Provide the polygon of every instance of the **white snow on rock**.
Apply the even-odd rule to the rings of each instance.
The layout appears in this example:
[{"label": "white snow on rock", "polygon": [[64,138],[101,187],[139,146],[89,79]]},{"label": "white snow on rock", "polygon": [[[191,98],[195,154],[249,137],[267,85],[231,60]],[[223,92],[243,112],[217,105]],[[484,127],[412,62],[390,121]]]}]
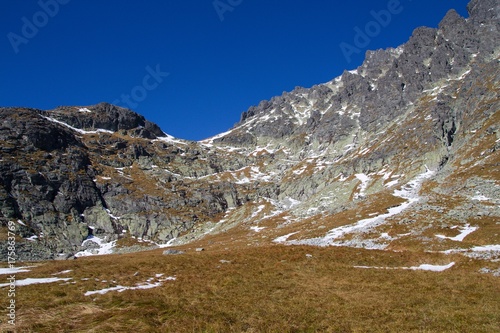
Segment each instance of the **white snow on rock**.
[{"label": "white snow on rock", "polygon": [[349,177],[342,174],[341,173],[338,177],[338,181],[341,182],[345,182]]},{"label": "white snow on rock", "polygon": [[116,245],[116,241],[107,242],[104,240],[100,238],[94,236],[92,237],[87,239],[83,241],[82,246],[84,246],[88,244],[86,243],[92,242],[96,243],[99,247],[94,249],[89,249],[82,251],[79,252],[75,254],[75,257],[80,257],[89,256],[102,255],[111,254],[113,253],[113,249]]},{"label": "white snow on rock", "polygon": [[72,130],[81,134],[87,134],[106,133],[112,134],[115,132],[108,130],[102,129],[98,129],[93,131],[89,131],[76,128],[68,124],[53,118],[44,116],[40,116],[43,118],[50,121],[66,127]]},{"label": "white snow on rock", "polygon": [[[267,174],[268,173],[265,173],[261,172],[260,168],[256,166],[251,166],[253,167],[246,167],[242,169],[236,171],[232,173],[235,178],[237,179],[235,183],[238,184],[247,184],[251,183],[255,181],[262,181],[267,182],[271,181],[275,178],[276,174],[272,172]],[[245,169],[249,169],[250,178],[243,175],[238,175],[239,171],[244,171]]]},{"label": "white snow on rock", "polygon": [[177,238],[173,238],[168,241],[166,242],[168,243],[160,244],[156,243],[156,245],[160,248],[166,248],[174,246],[174,245],[177,240]]},{"label": "white snow on rock", "polygon": [[172,136],[168,134],[164,133],[166,135],[163,137],[156,137],[158,138],[151,141],[153,142],[157,142],[159,141],[171,144],[177,144],[186,145],[186,142],[183,141]]},{"label": "white snow on rock", "polygon": [[214,141],[228,135],[234,131],[234,129],[231,129],[231,130],[224,132],[212,137],[200,141],[198,142],[206,146],[211,147],[214,143]]},{"label": "white snow on rock", "polygon": [[258,233],[264,229],[266,228],[264,227],[253,226],[249,228],[252,230],[253,230],[253,231]]},{"label": "white snow on rock", "polygon": [[105,209],[106,213],[113,219],[118,220],[122,218],[120,217],[116,217],[118,216],[113,215],[109,209]]},{"label": "white snow on rock", "polygon": [[301,204],[302,202],[289,197],[287,197],[280,201],[278,206],[282,206],[282,208],[286,210],[291,209]]},{"label": "white snow on rock", "polygon": [[33,235],[27,238],[24,238],[28,241],[32,241],[33,242],[37,241],[38,237],[37,235]]},{"label": "white snow on rock", "polygon": [[299,169],[296,170],[293,170],[293,173],[296,175],[300,175],[304,172],[306,171],[308,166],[306,165],[301,166]]},{"label": "white snow on rock", "polygon": [[388,182],[383,185],[388,188],[389,188],[394,186],[398,184],[399,182],[399,180],[395,179],[397,180],[393,180]]},{"label": "white snow on rock", "polygon": [[270,147],[269,143],[266,147],[256,147],[256,149],[252,152],[247,155],[252,156],[254,156],[255,157],[261,154],[272,154],[276,151]]},{"label": "white snow on rock", "polygon": [[92,111],[87,108],[79,108],[79,110],[77,111],[84,113],[91,113]]},{"label": "white snow on rock", "polygon": [[257,209],[257,211],[253,212],[252,216],[250,217],[253,218],[254,218],[258,216],[260,212],[262,212],[265,208],[267,206],[263,205],[260,205]]},{"label": "white snow on rock", "polygon": [[[387,247],[386,243],[379,244],[375,241],[363,239],[360,240],[355,238],[347,241],[339,240],[344,236],[351,233],[363,234],[384,223],[387,218],[397,215],[419,200],[419,192],[422,182],[431,177],[435,172],[428,170],[425,173],[421,174],[398,190],[394,190],[394,195],[407,200],[407,201],[398,206],[390,208],[387,213],[366,219],[361,220],[356,223],[335,228],[331,230],[323,237],[286,242],[286,238],[284,242],[290,245],[336,246],[346,246],[371,249],[383,249]],[[369,177],[363,174],[359,174],[355,176],[365,184],[369,181]]]},{"label": "white snow on rock", "polygon": [[472,200],[479,201],[490,201],[491,199],[483,195],[479,194],[471,198]]},{"label": "white snow on rock", "polygon": [[361,181],[360,190],[359,189],[359,194],[356,194],[355,197],[356,198],[364,197],[365,196],[365,192],[371,179],[369,176],[362,173],[360,174],[356,174],[355,177],[359,180]]}]

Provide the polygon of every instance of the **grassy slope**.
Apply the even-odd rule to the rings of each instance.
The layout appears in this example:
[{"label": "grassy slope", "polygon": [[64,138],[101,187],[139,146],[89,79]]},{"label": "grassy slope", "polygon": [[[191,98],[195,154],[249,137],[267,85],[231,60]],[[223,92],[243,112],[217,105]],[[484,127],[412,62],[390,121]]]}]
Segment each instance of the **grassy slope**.
[{"label": "grassy slope", "polygon": [[[398,253],[342,248],[324,248],[290,247],[276,245],[227,251],[188,252],[178,256],[162,256],[160,250],[134,254],[84,258],[73,261],[44,263],[27,273],[18,273],[17,278],[47,276],[70,268],[72,272],[59,276],[73,278],[74,284],[57,283],[17,287],[18,319],[17,332],[307,332],[497,332],[500,328],[500,291],[497,278],[490,275],[475,273],[481,264],[459,256],[446,256],[439,254]],[[178,278],[174,281],[165,281],[161,287],[147,290],[131,290],[84,297],[86,291],[106,288],[118,284],[128,286],[143,282],[159,273]],[[439,273],[420,271],[353,268],[354,265],[388,267],[417,266],[423,263],[446,264],[452,261],[458,262],[451,270]],[[0,328],[5,333],[8,327],[0,323]]]}]

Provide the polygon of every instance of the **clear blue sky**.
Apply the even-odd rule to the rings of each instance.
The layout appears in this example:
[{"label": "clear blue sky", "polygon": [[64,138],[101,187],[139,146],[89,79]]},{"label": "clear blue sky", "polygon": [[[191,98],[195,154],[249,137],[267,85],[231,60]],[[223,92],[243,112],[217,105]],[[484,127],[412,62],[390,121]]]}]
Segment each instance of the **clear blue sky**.
[{"label": "clear blue sky", "polygon": [[[239,120],[240,114],[251,106],[299,86],[307,87],[333,79],[347,69],[353,69],[361,64],[366,50],[398,46],[406,41],[417,26],[436,26],[449,9],[453,8],[466,17],[467,0],[402,0],[386,26],[369,24],[376,21],[370,12],[383,10],[396,0],[361,0],[357,1],[305,0],[218,0],[216,10],[213,0],[40,0],[0,0],[0,106],[21,106],[49,109],[62,105],[91,105],[101,102],[118,102],[123,106],[134,105],[133,109],[159,125],[167,133],[185,139],[200,140],[227,130]],[[355,26],[364,31],[368,24],[373,36],[348,60],[339,44],[344,43],[355,46]],[[123,102],[122,95],[132,95],[127,102]],[[54,1],[62,3],[56,9]]]}]

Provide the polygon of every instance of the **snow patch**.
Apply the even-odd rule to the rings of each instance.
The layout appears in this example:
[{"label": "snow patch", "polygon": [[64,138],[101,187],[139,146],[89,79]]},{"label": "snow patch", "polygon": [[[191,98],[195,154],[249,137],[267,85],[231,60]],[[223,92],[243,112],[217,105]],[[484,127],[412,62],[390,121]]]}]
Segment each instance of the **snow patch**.
[{"label": "snow patch", "polygon": [[[97,294],[101,294],[102,295],[107,293],[111,291],[115,291],[122,292],[128,290],[141,290],[150,289],[158,287],[162,285],[164,281],[175,281],[177,277],[169,276],[169,277],[161,279],[157,281],[152,283],[153,279],[148,279],[148,281],[144,283],[139,283],[134,286],[123,286],[119,285],[114,287],[91,291],[87,291],[83,296],[89,296]],[[156,274],[157,278],[162,276],[164,274]]]},{"label": "snow patch", "polygon": [[419,266],[407,267],[388,267],[366,266],[354,266],[354,268],[371,269],[381,269],[396,270],[400,269],[405,270],[419,270],[437,272],[441,272],[446,270],[454,266],[456,262],[451,262],[450,264],[444,265],[437,265],[423,264]]},{"label": "snow patch", "polygon": [[24,266],[26,267],[0,268],[0,275],[12,275],[18,273],[25,272],[29,272],[30,270],[26,269],[34,266]]},{"label": "snow patch", "polygon": [[479,194],[471,198],[472,200],[479,201],[490,201],[491,199],[483,195]]},{"label": "snow patch", "polygon": [[254,226],[250,227],[250,229],[257,233],[258,233],[264,229],[266,228],[264,227],[263,227]]},{"label": "snow patch", "polygon": [[300,232],[294,232],[283,236],[281,236],[273,240],[273,242],[278,243],[283,243],[287,242],[288,238]]},{"label": "snow patch", "polygon": [[216,139],[219,139],[233,132],[234,129],[231,129],[231,130],[224,132],[210,138],[205,139],[198,142],[206,146],[211,147]]},{"label": "snow patch", "polygon": [[417,267],[411,267],[408,269],[415,270],[421,270],[437,272],[441,272],[450,268],[454,266],[455,264],[455,262],[451,262],[450,264],[446,265],[437,265],[423,264]]},{"label": "snow patch", "polygon": [[[276,151],[275,150],[270,148],[268,144],[266,147],[257,147],[254,151],[249,154],[249,156],[253,156],[255,157],[261,154],[268,154],[266,155],[272,154]],[[237,149],[239,148],[235,148],[233,149]]]},{"label": "snow patch", "polygon": [[307,165],[306,165],[302,166],[302,167],[298,169],[293,171],[294,174],[296,175],[300,175],[307,169]]},{"label": "snow patch", "polygon": [[462,242],[464,239],[464,238],[478,229],[478,227],[471,227],[468,223],[465,227],[460,230],[461,231],[459,235],[453,237],[449,237],[442,235],[434,235],[437,237],[443,239],[448,239],[454,241]]},{"label": "snow patch", "polygon": [[98,246],[97,248],[93,249],[88,249],[84,251],[81,251],[75,254],[75,257],[93,256],[97,255],[101,255],[112,254],[113,250],[116,245],[116,241],[107,242],[104,240],[95,236],[93,236],[83,241],[82,246],[86,246],[89,242],[93,242],[97,244]]},{"label": "snow patch", "polygon": [[440,253],[449,254],[459,253],[465,256],[471,258],[483,260],[490,260],[492,261],[499,260],[500,254],[500,245],[486,245],[482,246],[475,246],[471,248],[467,249],[452,249],[444,251]]},{"label": "snow patch", "polygon": [[287,197],[280,202],[280,203],[283,208],[284,209],[286,210],[291,209],[301,204],[301,201],[299,201],[289,197]]},{"label": "snow patch", "polygon": [[120,217],[116,217],[118,216],[113,215],[109,209],[105,209],[106,213],[113,219],[118,220],[122,218]]},{"label": "snow patch", "polygon": [[153,142],[157,142],[159,141],[171,144],[179,144],[186,145],[186,142],[185,142],[174,137],[165,133],[163,133],[167,136],[161,137],[157,137],[157,139],[151,141]]},{"label": "snow patch", "polygon": [[341,174],[337,177],[339,178],[338,180],[339,182],[343,182],[347,180],[349,177],[344,175],[345,174]]},{"label": "snow patch", "polygon": [[357,199],[364,197],[365,195],[366,190],[371,179],[369,176],[362,173],[354,175],[356,178],[361,181],[361,184],[359,188],[359,193],[356,193],[354,197]]},{"label": "snow patch", "polygon": [[66,123],[50,117],[42,116],[41,117],[52,122],[66,127],[72,130],[81,134],[87,134],[106,133],[112,134],[115,132],[108,130],[102,129],[98,129],[93,131],[89,131],[76,128]]},{"label": "snow patch", "polygon": [[177,238],[173,238],[171,239],[164,244],[157,244],[156,242],[156,245],[160,248],[167,248],[173,246],[174,246],[174,244],[177,240]]},{"label": "snow patch", "polygon": [[[25,286],[35,284],[39,284],[52,283],[62,281],[68,281],[72,279],[70,278],[57,278],[53,277],[55,278],[29,278],[21,280],[16,280],[15,283],[16,286]],[[10,286],[10,283],[6,283],[4,284],[0,284],[0,287]]]},{"label": "snow patch", "polygon": [[486,245],[484,246],[476,246],[471,249],[471,251],[478,252],[483,252],[496,251],[500,251],[500,245]]},{"label": "snow patch", "polygon": [[258,216],[258,214],[264,210],[266,206],[265,205],[261,205],[257,208],[257,212],[256,210],[252,215],[251,218],[254,218]]},{"label": "snow patch", "polygon": [[[260,171],[259,167],[255,166],[252,166],[249,171],[250,177],[242,176],[244,177],[239,177],[233,173],[233,177],[239,179],[235,182],[238,184],[248,184],[254,181],[260,181],[269,182],[275,179],[275,173],[272,173],[266,174]],[[247,168],[248,167],[241,169],[234,172],[238,172],[242,171]]]},{"label": "snow patch", "polygon": [[383,185],[386,187],[389,188],[398,184],[399,182],[399,180],[392,180],[394,181],[390,181]]}]

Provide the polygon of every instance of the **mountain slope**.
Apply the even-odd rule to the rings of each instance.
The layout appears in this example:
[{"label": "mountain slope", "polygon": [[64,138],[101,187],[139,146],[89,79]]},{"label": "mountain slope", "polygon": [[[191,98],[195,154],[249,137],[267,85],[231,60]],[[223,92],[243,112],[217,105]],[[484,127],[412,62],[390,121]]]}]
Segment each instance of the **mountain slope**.
[{"label": "mountain slope", "polygon": [[106,252],[101,249],[115,246],[115,251],[133,251],[153,247],[157,244],[181,245],[190,243],[205,247],[221,248],[273,243],[350,246],[370,249],[448,251],[497,259],[500,251],[481,251],[500,242],[498,232],[500,187],[499,156],[499,19],[500,5],[494,0],[472,0],[468,7],[470,17],[466,19],[451,10],[437,29],[417,28],[407,43],[395,49],[367,52],[366,60],[360,67],[326,83],[309,88],[299,88],[248,109],[234,129],[198,143],[179,140],[166,135],[155,125],[129,110],[106,104],[85,107],[63,107],[48,111],[14,108],[2,108],[0,175],[2,179],[0,211],[3,227],[10,221],[18,221],[20,259],[44,259]]}]

